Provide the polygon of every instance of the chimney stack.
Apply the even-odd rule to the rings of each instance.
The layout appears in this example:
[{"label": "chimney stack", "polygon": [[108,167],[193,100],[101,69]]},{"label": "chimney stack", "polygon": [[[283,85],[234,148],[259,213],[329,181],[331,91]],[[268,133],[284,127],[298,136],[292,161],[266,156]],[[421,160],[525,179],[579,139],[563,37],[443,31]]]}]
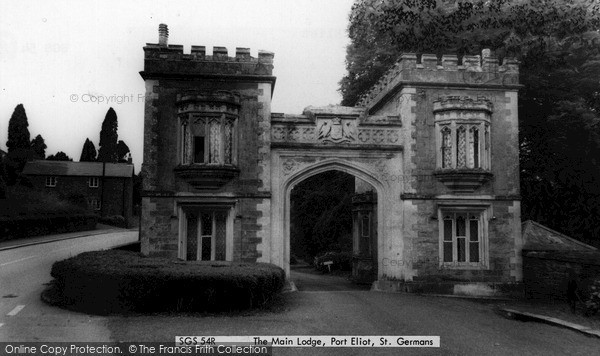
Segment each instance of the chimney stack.
[{"label": "chimney stack", "polygon": [[160,24],[159,27],[159,45],[162,47],[167,47],[168,45],[168,34],[169,34],[168,30],[168,26],[165,24]]}]

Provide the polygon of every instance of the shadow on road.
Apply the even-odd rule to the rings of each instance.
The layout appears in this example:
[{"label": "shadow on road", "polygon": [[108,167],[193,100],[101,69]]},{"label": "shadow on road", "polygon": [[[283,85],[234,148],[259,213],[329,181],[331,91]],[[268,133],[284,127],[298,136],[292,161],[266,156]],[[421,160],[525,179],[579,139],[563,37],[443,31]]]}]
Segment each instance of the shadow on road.
[{"label": "shadow on road", "polygon": [[330,274],[317,271],[313,266],[307,265],[293,265],[291,268],[291,279],[294,283],[299,291],[345,291],[366,290],[370,290],[370,285],[362,285],[356,284],[349,280],[350,272],[344,274],[340,274],[339,271]]}]

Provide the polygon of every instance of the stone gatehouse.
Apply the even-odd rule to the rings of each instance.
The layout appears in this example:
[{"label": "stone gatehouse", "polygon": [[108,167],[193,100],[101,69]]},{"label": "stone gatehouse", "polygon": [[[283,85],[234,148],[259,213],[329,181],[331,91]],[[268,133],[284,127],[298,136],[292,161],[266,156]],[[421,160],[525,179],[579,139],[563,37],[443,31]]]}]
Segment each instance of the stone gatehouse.
[{"label": "stone gatehouse", "polygon": [[204,46],[192,46],[188,55],[181,45],[169,45],[167,25],[159,26],[159,44],[146,44],[143,76],[146,86],[141,240],[143,253],[190,260],[223,260],[268,262],[283,267],[289,275],[290,245],[290,193],[294,186],[307,178],[328,170],[340,170],[356,177],[354,208],[354,276],[377,279],[381,287],[392,288],[399,282],[438,280],[496,283],[521,282],[522,276],[518,149],[518,63],[506,58],[501,64],[486,50],[480,55],[466,57],[405,54],[354,107],[307,107],[301,115],[271,113],[271,101],[276,79],[272,74],[274,53],[259,50],[257,58],[251,57],[249,48],[236,48],[235,56],[229,56],[226,48],[216,46],[208,56]]}]

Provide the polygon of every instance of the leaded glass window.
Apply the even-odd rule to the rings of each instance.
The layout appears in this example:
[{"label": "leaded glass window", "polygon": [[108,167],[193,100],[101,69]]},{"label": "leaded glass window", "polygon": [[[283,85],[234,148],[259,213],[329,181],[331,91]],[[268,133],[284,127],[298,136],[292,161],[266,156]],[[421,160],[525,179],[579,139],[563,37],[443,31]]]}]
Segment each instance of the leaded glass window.
[{"label": "leaded glass window", "polygon": [[188,124],[187,119],[181,121],[181,164],[206,164],[229,165],[234,163],[235,120],[227,117],[215,117],[211,118],[199,117],[192,117]]},{"label": "leaded glass window", "polygon": [[481,212],[459,212],[446,212],[443,216],[441,224],[440,241],[442,264],[449,265],[459,266],[463,265],[468,266],[483,266],[484,262],[482,249],[483,247],[482,239],[483,237],[481,219]]},{"label": "leaded glass window", "polygon": [[448,168],[452,167],[452,137],[451,130],[447,125],[441,130],[442,138],[442,168]]}]

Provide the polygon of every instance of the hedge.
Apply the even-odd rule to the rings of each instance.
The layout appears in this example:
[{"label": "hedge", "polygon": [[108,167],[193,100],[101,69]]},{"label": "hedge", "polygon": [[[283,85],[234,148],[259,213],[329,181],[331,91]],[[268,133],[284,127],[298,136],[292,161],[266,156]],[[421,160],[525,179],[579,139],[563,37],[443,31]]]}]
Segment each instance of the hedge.
[{"label": "hedge", "polygon": [[285,279],[285,272],[280,268],[271,264],[204,261],[184,261],[146,256],[130,251],[109,250],[83,253],[68,259],[54,263],[50,274],[55,278],[55,290],[61,305],[100,314],[128,311],[146,312],[167,311],[226,311],[246,309],[263,305],[282,290]]},{"label": "hedge", "polygon": [[92,230],[96,228],[97,216],[93,214],[75,214],[73,215],[43,215],[8,217],[0,217],[0,241],[42,235],[77,231]]}]

